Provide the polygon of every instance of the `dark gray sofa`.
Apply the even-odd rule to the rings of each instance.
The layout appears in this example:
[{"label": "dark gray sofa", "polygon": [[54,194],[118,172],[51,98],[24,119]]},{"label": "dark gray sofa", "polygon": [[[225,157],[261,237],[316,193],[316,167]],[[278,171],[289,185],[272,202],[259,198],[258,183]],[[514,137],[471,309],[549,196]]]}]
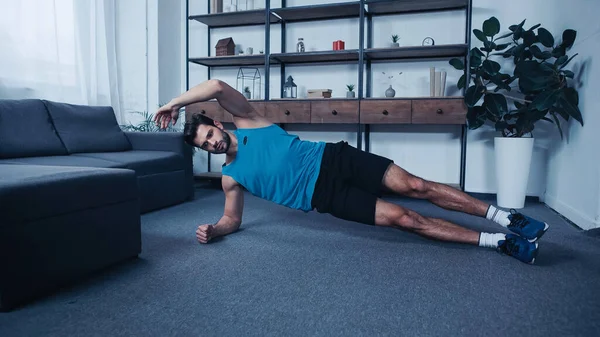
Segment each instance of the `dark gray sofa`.
[{"label": "dark gray sofa", "polygon": [[72,282],[92,272],[138,255],[142,248],[140,225],[140,214],[180,203],[193,198],[192,149],[184,142],[182,133],[145,133],[123,132],[118,125],[112,108],[74,105],[41,100],[0,100],[0,309],[5,311],[58,287]]}]

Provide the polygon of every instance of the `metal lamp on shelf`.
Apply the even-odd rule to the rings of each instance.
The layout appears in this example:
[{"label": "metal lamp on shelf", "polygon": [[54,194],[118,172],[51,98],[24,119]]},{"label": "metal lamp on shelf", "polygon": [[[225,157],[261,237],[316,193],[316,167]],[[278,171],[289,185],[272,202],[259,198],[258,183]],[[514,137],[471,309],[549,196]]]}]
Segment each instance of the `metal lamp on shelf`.
[{"label": "metal lamp on shelf", "polygon": [[293,82],[293,78],[290,76],[288,76],[287,80],[283,87],[283,98],[297,98],[297,85]]}]

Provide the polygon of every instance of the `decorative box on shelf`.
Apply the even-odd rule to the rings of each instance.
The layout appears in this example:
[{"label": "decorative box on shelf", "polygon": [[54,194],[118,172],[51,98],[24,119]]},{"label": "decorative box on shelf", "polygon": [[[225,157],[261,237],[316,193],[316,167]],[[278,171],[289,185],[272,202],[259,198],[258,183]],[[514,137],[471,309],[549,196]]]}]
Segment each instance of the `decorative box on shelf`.
[{"label": "decorative box on shelf", "polygon": [[331,98],[332,90],[330,89],[308,89],[307,94],[307,98]]},{"label": "decorative box on shelf", "polygon": [[218,41],[215,47],[216,49],[216,56],[226,56],[235,55],[235,44],[232,38],[228,37],[229,38],[225,38]]}]

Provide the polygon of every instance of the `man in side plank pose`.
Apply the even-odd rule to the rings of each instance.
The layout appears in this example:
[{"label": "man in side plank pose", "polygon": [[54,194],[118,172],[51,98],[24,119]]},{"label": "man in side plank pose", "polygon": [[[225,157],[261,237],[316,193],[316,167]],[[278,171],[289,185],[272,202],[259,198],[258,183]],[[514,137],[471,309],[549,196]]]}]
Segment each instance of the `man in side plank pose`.
[{"label": "man in side plank pose", "polygon": [[[223,81],[211,79],[192,88],[159,109],[155,115],[155,122],[162,128],[176,122],[181,108],[193,103],[216,99],[223,108],[233,115],[233,121],[237,129],[232,132],[226,131],[221,123],[202,115],[195,115],[185,124],[184,137],[186,143],[214,154],[226,154],[226,159],[222,169],[222,187],[226,197],[223,217],[215,224],[200,225],[195,233],[200,243],[208,243],[212,238],[236,232],[241,225],[243,209],[243,187],[255,196],[304,212],[315,210],[343,219],[371,225],[388,226],[412,232],[431,239],[468,244],[495,249],[526,263],[533,264],[538,252],[538,239],[548,230],[548,225],[512,210],[508,213],[449,186],[425,180],[411,174],[384,157],[358,150],[345,142],[331,143],[306,141],[288,133],[258,114],[243,95]],[[424,217],[413,211],[381,199],[384,189],[411,198],[426,199],[443,208],[483,217],[509,229],[513,234],[479,232],[439,219]]]}]

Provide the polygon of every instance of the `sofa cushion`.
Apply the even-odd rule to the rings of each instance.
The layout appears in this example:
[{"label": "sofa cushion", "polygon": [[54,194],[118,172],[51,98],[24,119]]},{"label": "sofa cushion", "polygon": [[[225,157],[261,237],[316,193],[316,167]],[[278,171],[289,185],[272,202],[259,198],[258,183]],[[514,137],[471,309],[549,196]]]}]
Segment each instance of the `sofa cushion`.
[{"label": "sofa cushion", "polygon": [[24,100],[0,100],[0,158],[11,158],[36,156],[59,155],[68,154],[56,132],[49,114],[41,100],[29,99]]},{"label": "sofa cushion", "polygon": [[118,124],[112,107],[108,106],[93,106],[77,105],[48,101],[44,100],[59,136],[64,144],[69,153],[126,151],[132,149],[131,144]]},{"label": "sofa cushion", "polygon": [[28,165],[0,165],[0,209],[3,219],[0,224],[17,223],[29,221],[130,200],[138,199],[137,181],[132,170],[95,168]]},{"label": "sofa cushion", "polygon": [[65,156],[56,156],[34,157],[23,158],[5,159],[0,159],[0,164],[5,164],[37,165],[58,166],[90,167],[109,168],[126,168],[126,165],[122,163],[90,157],[69,155]]},{"label": "sofa cushion", "polygon": [[74,156],[88,157],[95,158],[122,163],[128,168],[136,171],[137,176],[141,176],[181,170],[183,170],[185,165],[183,156],[180,155],[173,152],[159,151],[151,151],[134,150],[130,151],[105,153],[87,153],[75,154]]}]

